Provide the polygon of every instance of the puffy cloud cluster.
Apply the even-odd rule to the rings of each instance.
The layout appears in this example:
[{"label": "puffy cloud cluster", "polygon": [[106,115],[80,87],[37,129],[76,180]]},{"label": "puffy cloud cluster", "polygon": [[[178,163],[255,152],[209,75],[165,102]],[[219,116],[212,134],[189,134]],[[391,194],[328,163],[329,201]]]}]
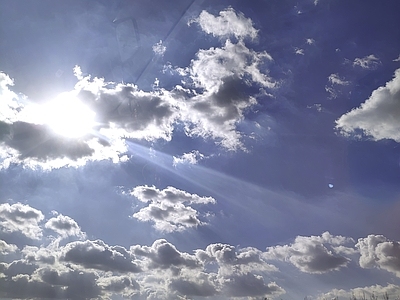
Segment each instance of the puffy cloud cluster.
[{"label": "puffy cloud cluster", "polygon": [[400,68],[395,73],[393,80],[387,82],[385,86],[379,88],[372,92],[371,96],[360,106],[341,116],[336,122],[336,128],[339,129],[342,134],[349,135],[360,130],[375,140],[388,139],[392,139],[398,142],[400,141],[400,123],[399,119],[400,113]]},{"label": "puffy cloud cluster", "polygon": [[340,252],[344,252],[343,245],[353,241],[349,238],[340,236],[333,236],[328,231],[319,236],[312,236],[308,237],[302,236],[297,236],[294,242],[290,245],[276,246],[267,248],[266,257],[270,259],[282,260],[291,262],[296,267],[303,272],[310,273],[323,273],[336,270],[346,266],[351,259],[338,254]]},{"label": "puffy cloud cluster", "polygon": [[394,273],[398,277],[400,277],[400,243],[395,241],[390,241],[385,237],[381,235],[370,235],[365,238],[359,239],[356,246],[359,251],[361,255],[359,261],[361,268],[377,268],[385,270]]},{"label": "puffy cloud cluster", "polygon": [[[0,157],[3,169],[13,163],[20,163],[33,167],[53,168],[67,165],[78,166],[85,164],[89,160],[110,160],[117,162],[126,160],[127,147],[125,141],[128,138],[154,141],[160,139],[170,141],[176,125],[184,123],[186,135],[212,139],[226,149],[230,150],[245,149],[237,125],[244,119],[246,110],[258,103],[248,92],[249,87],[274,88],[274,82],[268,75],[264,64],[272,59],[267,52],[257,52],[247,47],[243,40],[246,36],[255,39],[257,32],[250,20],[230,8],[221,12],[217,18],[205,11],[195,20],[206,33],[225,38],[224,46],[199,50],[189,66],[179,72],[188,86],[177,86],[169,90],[160,88],[150,91],[143,91],[133,84],[108,82],[103,79],[83,75],[79,67],[74,68],[75,75],[78,81],[73,90],[62,94],[51,102],[41,105],[33,103],[26,98],[11,91],[12,80],[4,73],[0,73]],[[156,45],[155,51],[160,53],[164,50],[161,43]],[[94,117],[93,123],[88,122],[89,113]],[[232,42],[228,37],[236,37],[238,41]]]},{"label": "puffy cloud cluster", "polygon": [[154,223],[154,229],[165,232],[182,231],[186,229],[206,224],[199,219],[199,212],[191,206],[193,205],[208,204],[213,204],[217,201],[211,197],[203,197],[180,190],[173,187],[168,187],[164,190],[160,190],[153,186],[136,186],[130,193],[140,201],[148,204],[148,206],[142,208],[132,216],[141,221],[150,221]]},{"label": "puffy cloud cluster", "polygon": [[[157,240],[151,245],[133,245],[128,248],[121,246],[112,246],[101,240],[88,240],[84,237],[70,235],[69,238],[83,238],[84,240],[71,241],[63,245],[52,238],[47,246],[44,237],[41,246],[25,245],[19,253],[16,246],[2,241],[0,245],[2,253],[11,252],[21,257],[8,263],[0,263],[0,297],[5,298],[36,299],[46,298],[59,299],[86,299],[90,298],[107,299],[117,296],[139,299],[172,299],[192,297],[263,297],[283,294],[284,290],[274,282],[269,282],[267,278],[269,273],[278,271],[277,268],[267,263],[262,251],[255,248],[237,248],[228,244],[211,244],[204,249],[196,249],[192,254],[178,250],[176,246],[164,239]],[[72,218],[64,218],[61,214],[40,226],[47,227],[51,224],[60,231],[60,236],[65,236],[66,224],[77,224]],[[197,201],[195,196],[183,194],[179,197],[187,197],[188,201]],[[151,191],[146,196],[150,197]],[[200,198],[199,201],[207,201]]]},{"label": "puffy cloud cluster", "polygon": [[355,296],[358,299],[386,299],[384,295],[388,295],[391,300],[396,294],[396,296],[400,294],[400,286],[393,284],[389,284],[385,286],[380,285],[376,285],[361,287],[359,287],[348,290],[340,289],[334,289],[326,293],[322,294],[317,297],[318,300],[330,299],[334,299],[336,296],[340,299],[354,299]]}]

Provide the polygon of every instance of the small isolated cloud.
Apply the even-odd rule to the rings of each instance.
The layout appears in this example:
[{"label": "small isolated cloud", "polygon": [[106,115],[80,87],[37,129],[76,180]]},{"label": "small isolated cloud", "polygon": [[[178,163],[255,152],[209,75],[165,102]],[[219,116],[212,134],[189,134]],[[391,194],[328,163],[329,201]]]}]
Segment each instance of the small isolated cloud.
[{"label": "small isolated cloud", "polygon": [[377,67],[381,65],[381,61],[375,55],[371,54],[362,58],[355,58],[353,62],[353,66],[362,67],[360,68],[367,69],[374,69],[379,68]]},{"label": "small isolated cloud", "polygon": [[308,45],[312,45],[315,44],[315,40],[311,38],[307,38],[306,41],[306,42]]},{"label": "small isolated cloud", "polygon": [[194,150],[188,153],[184,153],[182,156],[178,157],[173,156],[173,165],[175,166],[179,164],[197,164],[199,160],[203,159],[204,157],[204,155],[197,150]]},{"label": "small isolated cloud", "polygon": [[8,232],[19,232],[27,237],[31,239],[40,239],[42,236],[42,229],[38,224],[45,218],[41,211],[24,204],[18,203],[10,205],[6,203],[0,205],[0,227],[3,231]]},{"label": "small isolated cloud", "polygon": [[253,39],[257,38],[258,32],[253,26],[252,20],[250,18],[246,18],[243,14],[234,12],[236,11],[231,8],[227,8],[219,13],[219,16],[215,16],[211,14],[206,11],[202,11],[198,18],[190,21],[189,24],[194,23],[198,23],[203,31],[216,37],[220,37],[227,38],[233,36],[238,39],[242,39],[247,37]]},{"label": "small isolated cloud", "polygon": [[398,58],[397,58],[392,61],[396,62],[399,62],[400,60],[400,56],[399,54]]},{"label": "small isolated cloud", "polygon": [[345,80],[342,78],[337,74],[331,74],[328,78],[329,83],[331,83],[333,85],[347,85],[351,82]]},{"label": "small isolated cloud", "polygon": [[298,48],[296,47],[294,52],[296,53],[294,54],[300,55],[304,55],[304,49]]},{"label": "small isolated cloud", "polygon": [[361,268],[377,268],[385,270],[393,273],[398,277],[400,277],[400,243],[395,241],[391,241],[382,235],[370,235],[365,238],[359,239],[356,246],[359,251],[361,255],[359,261]]},{"label": "small isolated cloud", "polygon": [[336,128],[339,129],[342,134],[347,136],[360,130],[365,134],[371,137],[375,140],[388,139],[392,139],[398,142],[400,141],[400,68],[395,73],[394,79],[390,81],[384,86],[379,88],[372,92],[371,96],[360,106],[341,116],[336,122]]},{"label": "small isolated cloud", "polygon": [[199,212],[191,206],[193,205],[206,204],[213,204],[217,201],[211,197],[203,197],[180,190],[173,187],[168,187],[164,190],[160,190],[153,186],[138,186],[131,191],[131,195],[135,196],[140,201],[148,203],[148,206],[142,208],[132,216],[135,218],[144,222],[148,221],[152,222],[155,229],[160,231],[167,232],[180,231],[206,224],[199,219]]},{"label": "small isolated cloud", "polygon": [[164,46],[162,41],[160,40],[159,42],[154,45],[153,46],[152,48],[154,53],[159,56],[163,56],[166,50],[166,46]]},{"label": "small isolated cloud", "polygon": [[325,273],[331,271],[338,270],[347,265],[350,259],[336,253],[335,252],[335,246],[339,246],[352,241],[352,239],[340,236],[333,236],[328,231],[319,236],[312,236],[308,237],[302,236],[297,236],[295,240],[291,245],[277,246],[267,248],[266,257],[270,259],[289,261],[301,271],[307,273]]},{"label": "small isolated cloud", "polygon": [[325,87],[325,89],[330,95],[329,99],[334,99],[341,95],[344,86],[349,86],[350,82],[341,77],[337,74],[331,74],[328,78],[328,83]]},{"label": "small isolated cloud", "polygon": [[85,235],[81,230],[79,226],[76,222],[76,221],[71,218],[67,216],[62,216],[64,215],[60,214],[56,217],[52,218],[46,222],[45,227],[52,230],[62,237],[65,238],[69,236],[82,237],[86,236]]}]

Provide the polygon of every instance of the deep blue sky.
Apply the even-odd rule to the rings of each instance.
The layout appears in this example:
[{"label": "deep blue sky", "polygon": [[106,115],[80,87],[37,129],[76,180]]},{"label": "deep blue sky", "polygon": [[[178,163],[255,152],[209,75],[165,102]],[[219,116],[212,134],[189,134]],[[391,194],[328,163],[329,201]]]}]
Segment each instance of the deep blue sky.
[{"label": "deep blue sky", "polygon": [[0,0],[0,172],[0,256],[0,298],[139,299],[285,299],[337,297],[347,300],[351,294],[400,295],[399,213],[400,147],[400,60],[399,1],[327,0],[254,0],[248,1],[196,0],[153,1],[137,0],[100,1]]}]

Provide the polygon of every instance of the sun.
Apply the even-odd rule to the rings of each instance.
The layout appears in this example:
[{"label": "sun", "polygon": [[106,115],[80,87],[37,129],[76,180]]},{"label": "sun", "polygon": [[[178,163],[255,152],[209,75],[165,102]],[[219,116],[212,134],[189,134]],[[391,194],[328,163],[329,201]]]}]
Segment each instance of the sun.
[{"label": "sun", "polygon": [[95,113],[82,103],[77,97],[70,93],[62,93],[53,100],[44,104],[41,108],[42,112],[42,122],[47,125],[56,133],[65,137],[72,138],[79,138],[91,132],[95,124],[94,117],[95,117]]}]

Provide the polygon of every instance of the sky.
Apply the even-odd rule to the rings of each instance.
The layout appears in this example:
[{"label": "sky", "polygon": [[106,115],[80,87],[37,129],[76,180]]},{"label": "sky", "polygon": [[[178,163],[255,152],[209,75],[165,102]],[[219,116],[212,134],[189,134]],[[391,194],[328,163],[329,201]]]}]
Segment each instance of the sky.
[{"label": "sky", "polygon": [[334,298],[400,296],[400,59],[399,2],[395,0],[379,1],[353,0],[173,0],[83,0],[0,0],[0,228],[0,299],[299,299],[318,300]]}]

